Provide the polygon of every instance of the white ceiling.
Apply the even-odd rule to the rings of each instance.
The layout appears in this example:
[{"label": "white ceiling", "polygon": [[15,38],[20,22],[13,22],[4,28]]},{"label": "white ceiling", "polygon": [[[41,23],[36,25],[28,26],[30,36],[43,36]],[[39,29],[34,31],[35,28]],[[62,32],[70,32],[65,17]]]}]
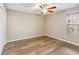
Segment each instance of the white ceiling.
[{"label": "white ceiling", "polygon": [[[34,11],[40,9],[36,6],[40,4],[38,3],[6,3],[5,5],[7,9],[18,11],[22,12],[26,12],[31,13],[39,14],[41,13],[37,12]],[[79,6],[79,3],[51,3],[57,7],[55,11],[54,10],[54,14],[56,12],[58,12],[68,9],[78,6]]]}]

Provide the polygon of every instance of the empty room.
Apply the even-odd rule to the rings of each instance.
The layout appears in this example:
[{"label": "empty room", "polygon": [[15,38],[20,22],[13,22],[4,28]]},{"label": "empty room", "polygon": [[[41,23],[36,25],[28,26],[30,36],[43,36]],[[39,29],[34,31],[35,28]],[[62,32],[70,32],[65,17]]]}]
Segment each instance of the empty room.
[{"label": "empty room", "polygon": [[3,55],[79,55],[79,3],[1,3],[0,6],[0,54]]}]

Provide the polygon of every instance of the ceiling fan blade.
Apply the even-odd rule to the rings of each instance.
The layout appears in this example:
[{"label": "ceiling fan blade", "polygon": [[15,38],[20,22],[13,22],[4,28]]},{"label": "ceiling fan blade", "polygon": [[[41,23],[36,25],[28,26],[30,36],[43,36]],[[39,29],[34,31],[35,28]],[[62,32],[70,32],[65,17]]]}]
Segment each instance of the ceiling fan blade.
[{"label": "ceiling fan blade", "polygon": [[48,11],[53,11],[55,9],[48,9]]},{"label": "ceiling fan blade", "polygon": [[47,5],[48,4],[43,4],[39,6],[41,8],[45,8]]},{"label": "ceiling fan blade", "polygon": [[48,9],[55,9],[57,7],[55,6],[51,6],[53,7],[49,7]]},{"label": "ceiling fan blade", "polygon": [[43,12],[40,13],[43,14]]},{"label": "ceiling fan blade", "polygon": [[54,11],[47,11],[51,13]]},{"label": "ceiling fan blade", "polygon": [[40,6],[38,7],[42,8],[44,7]]}]

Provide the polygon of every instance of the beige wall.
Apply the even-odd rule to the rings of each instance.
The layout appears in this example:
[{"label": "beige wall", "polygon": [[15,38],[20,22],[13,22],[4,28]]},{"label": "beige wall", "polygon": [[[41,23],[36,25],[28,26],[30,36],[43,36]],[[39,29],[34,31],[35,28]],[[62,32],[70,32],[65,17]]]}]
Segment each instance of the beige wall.
[{"label": "beige wall", "polygon": [[59,12],[61,13],[57,13],[52,15],[47,16],[47,35],[56,36],[54,37],[63,38],[64,40],[66,33],[66,17],[65,12]]},{"label": "beige wall", "polygon": [[13,39],[13,41],[26,38],[26,39],[29,38],[42,35],[45,34],[46,35],[53,36],[60,39],[68,41],[74,43],[78,43],[79,45],[79,40],[75,39],[77,40],[71,39],[73,40],[67,39],[67,29],[66,31],[67,27],[67,23],[66,25],[67,20],[66,15],[72,13],[78,12],[79,11],[79,7],[74,7],[76,8],[71,8],[71,9],[59,12],[51,15],[45,16],[38,15],[27,13],[25,13],[13,11],[8,10],[7,13],[8,17],[7,15],[7,41],[12,41]]},{"label": "beige wall", "polygon": [[12,41],[13,39],[13,41],[21,39],[29,38],[37,36],[43,35],[45,30],[44,28],[45,26],[44,22],[45,24],[44,20],[45,22],[45,20],[43,16],[33,14],[20,12],[15,11],[11,11],[9,9],[7,12],[7,41]]},{"label": "beige wall", "polygon": [[48,15],[46,20],[47,22],[46,27],[47,25],[47,31],[46,29],[47,33],[46,34],[50,36],[53,36],[57,38],[61,38],[60,39],[69,41],[73,43],[78,43],[79,45],[79,40],[77,39],[67,39],[66,34],[67,36],[66,32],[67,34],[66,30],[67,32],[66,28],[67,29],[66,23],[67,25],[67,20],[66,15],[72,13],[79,12],[79,7],[74,7],[76,8],[71,8],[71,9],[60,12],[50,15]]}]

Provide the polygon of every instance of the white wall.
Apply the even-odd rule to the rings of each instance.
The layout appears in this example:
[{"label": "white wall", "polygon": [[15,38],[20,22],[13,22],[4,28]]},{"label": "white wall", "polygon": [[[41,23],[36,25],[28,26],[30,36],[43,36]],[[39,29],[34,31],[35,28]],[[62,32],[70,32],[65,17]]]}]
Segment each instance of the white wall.
[{"label": "white wall", "polygon": [[63,40],[68,41],[74,43],[79,44],[79,39],[67,39],[66,34],[66,30],[67,32],[66,27],[67,27],[66,24],[67,20],[66,15],[67,14],[78,12],[79,12],[79,7],[74,7],[76,8],[72,8],[68,10],[63,11],[50,15],[48,15],[46,20],[47,22],[46,27],[47,25],[47,31],[46,29],[47,33],[46,34],[50,36],[55,36],[53,37],[59,38]]},{"label": "white wall", "polygon": [[43,35],[45,30],[44,28],[45,26],[44,22],[45,24],[44,20],[45,21],[44,17],[40,15],[38,15],[27,13],[19,12],[15,11],[7,10],[7,41],[13,41],[21,39],[25,39],[37,36]]},{"label": "white wall", "polygon": [[6,12],[4,7],[3,4],[0,4],[0,54],[1,54],[4,47],[4,46],[6,39]]}]

